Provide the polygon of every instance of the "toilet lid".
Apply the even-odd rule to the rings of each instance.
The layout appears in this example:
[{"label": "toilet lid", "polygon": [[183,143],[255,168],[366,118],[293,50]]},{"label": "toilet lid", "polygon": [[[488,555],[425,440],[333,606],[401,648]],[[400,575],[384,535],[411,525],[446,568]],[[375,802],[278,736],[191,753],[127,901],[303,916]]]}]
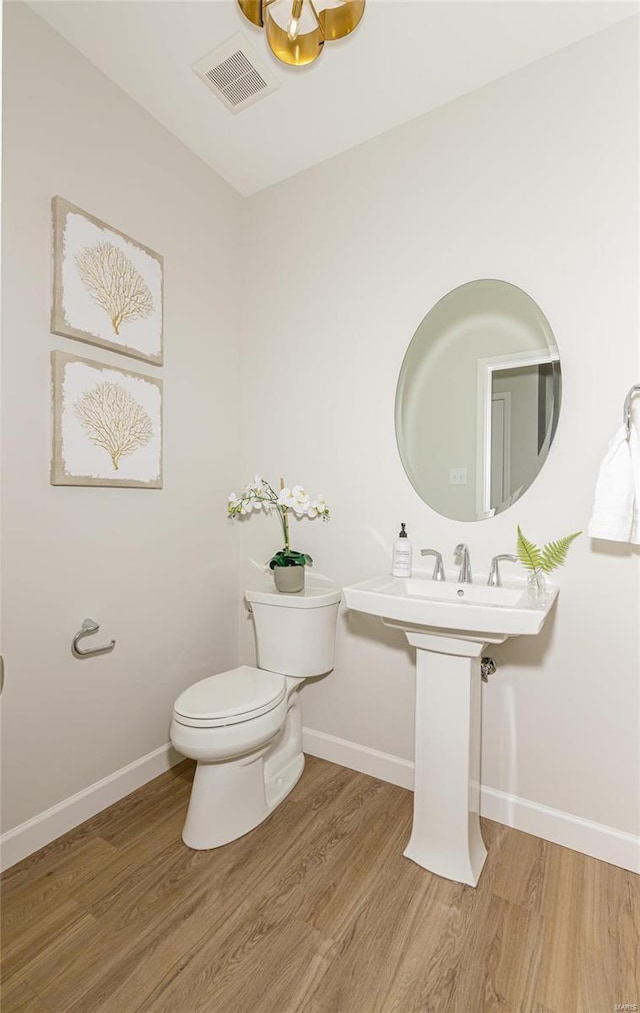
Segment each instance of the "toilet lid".
[{"label": "toilet lid", "polygon": [[177,699],[174,706],[175,717],[204,723],[219,724],[230,724],[256,717],[273,709],[285,698],[286,681],[281,675],[247,666],[241,666],[235,669],[216,674],[198,682],[186,689]]}]

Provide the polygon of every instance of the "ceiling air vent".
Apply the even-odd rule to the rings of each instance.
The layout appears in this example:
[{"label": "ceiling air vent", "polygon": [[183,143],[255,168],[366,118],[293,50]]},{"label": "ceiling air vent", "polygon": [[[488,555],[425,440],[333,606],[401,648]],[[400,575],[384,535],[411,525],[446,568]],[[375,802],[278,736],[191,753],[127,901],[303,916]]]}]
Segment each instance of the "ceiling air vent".
[{"label": "ceiling air vent", "polygon": [[232,112],[237,113],[278,88],[279,82],[275,75],[257,56],[242,33],[239,33],[195,63],[192,68],[197,75],[218,97]]}]

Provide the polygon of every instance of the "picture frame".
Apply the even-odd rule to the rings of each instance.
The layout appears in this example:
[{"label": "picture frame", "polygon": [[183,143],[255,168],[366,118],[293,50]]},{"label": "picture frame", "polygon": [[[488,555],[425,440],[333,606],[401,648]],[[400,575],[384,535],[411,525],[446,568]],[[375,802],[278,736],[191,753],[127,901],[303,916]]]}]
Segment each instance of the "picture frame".
[{"label": "picture frame", "polygon": [[162,256],[61,197],[56,195],[52,200],[53,285],[51,317],[51,332],[158,365],[163,364],[163,280],[164,264]]},{"label": "picture frame", "polygon": [[51,485],[114,486],[160,489],[163,485],[162,462],[162,380],[56,350],[51,353],[52,377],[53,449],[51,463]]}]

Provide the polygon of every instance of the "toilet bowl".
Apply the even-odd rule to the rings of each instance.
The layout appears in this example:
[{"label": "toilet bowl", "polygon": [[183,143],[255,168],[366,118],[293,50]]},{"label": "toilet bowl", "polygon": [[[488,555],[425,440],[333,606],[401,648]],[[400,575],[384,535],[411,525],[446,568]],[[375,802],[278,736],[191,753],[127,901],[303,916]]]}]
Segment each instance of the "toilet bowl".
[{"label": "toilet bowl", "polygon": [[184,690],[174,704],[170,734],[172,744],[179,753],[197,761],[188,809],[182,836],[185,845],[200,851],[225,845],[257,827],[292,790],[303,770],[301,701],[298,690],[306,678],[327,673],[333,669],[336,623],[341,593],[337,590],[323,590],[312,587],[296,594],[282,594],[269,587],[244,592],[254,621],[258,667],[243,666],[207,677]]}]

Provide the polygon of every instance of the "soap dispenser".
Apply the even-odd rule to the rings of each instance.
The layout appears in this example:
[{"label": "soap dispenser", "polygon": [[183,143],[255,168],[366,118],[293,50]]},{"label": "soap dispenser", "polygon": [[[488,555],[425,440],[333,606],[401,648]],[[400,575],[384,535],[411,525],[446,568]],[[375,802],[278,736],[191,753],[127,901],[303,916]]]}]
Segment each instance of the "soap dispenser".
[{"label": "soap dispenser", "polygon": [[405,528],[405,523],[401,523],[401,528],[398,539],[394,542],[392,560],[392,575],[398,577],[410,577],[412,564],[412,545],[408,538]]}]

